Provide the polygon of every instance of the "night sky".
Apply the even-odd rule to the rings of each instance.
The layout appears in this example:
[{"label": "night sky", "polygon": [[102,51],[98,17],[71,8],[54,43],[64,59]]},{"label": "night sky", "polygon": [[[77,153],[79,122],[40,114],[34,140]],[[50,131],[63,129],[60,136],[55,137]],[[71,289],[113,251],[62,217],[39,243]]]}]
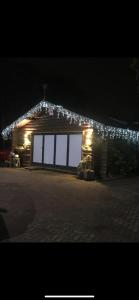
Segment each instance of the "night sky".
[{"label": "night sky", "polygon": [[135,71],[132,70],[130,66],[133,58],[0,58],[0,97],[1,101],[0,118],[0,127],[5,127],[22,115],[40,101],[42,100],[43,94],[42,84],[47,83],[48,85],[47,98],[50,102],[61,105],[78,113],[100,120],[104,118],[111,117],[127,121],[139,121],[138,109],[139,97],[137,93],[137,85]]}]

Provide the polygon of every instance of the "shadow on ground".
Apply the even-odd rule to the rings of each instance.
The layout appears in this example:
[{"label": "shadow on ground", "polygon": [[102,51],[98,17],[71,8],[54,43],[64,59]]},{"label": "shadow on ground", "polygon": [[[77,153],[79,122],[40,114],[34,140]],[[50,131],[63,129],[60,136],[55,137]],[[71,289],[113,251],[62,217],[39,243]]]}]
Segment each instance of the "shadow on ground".
[{"label": "shadow on ground", "polygon": [[29,226],[33,222],[35,215],[35,210],[34,203],[31,202],[28,208],[24,207],[24,209],[23,210],[19,210],[19,207],[16,207],[17,211],[7,212],[9,211],[3,208],[0,208],[0,243],[3,242],[10,242],[11,239],[15,237],[19,236],[25,233]]},{"label": "shadow on ground", "polygon": [[4,240],[10,239],[10,237],[6,224],[2,215],[3,213],[7,213],[8,211],[6,209],[0,208],[0,242],[2,242]]}]

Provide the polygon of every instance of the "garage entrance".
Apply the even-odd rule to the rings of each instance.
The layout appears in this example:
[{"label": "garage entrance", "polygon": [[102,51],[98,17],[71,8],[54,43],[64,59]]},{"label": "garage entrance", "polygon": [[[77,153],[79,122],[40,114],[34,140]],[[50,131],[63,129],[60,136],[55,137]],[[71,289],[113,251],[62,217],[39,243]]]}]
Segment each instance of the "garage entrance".
[{"label": "garage entrance", "polygon": [[81,159],[81,153],[82,137],[82,133],[56,134],[50,134],[46,133],[48,134],[34,134],[33,136],[32,151],[32,163],[34,164],[38,164],[51,166],[56,167],[71,167],[76,168],[78,165]]}]

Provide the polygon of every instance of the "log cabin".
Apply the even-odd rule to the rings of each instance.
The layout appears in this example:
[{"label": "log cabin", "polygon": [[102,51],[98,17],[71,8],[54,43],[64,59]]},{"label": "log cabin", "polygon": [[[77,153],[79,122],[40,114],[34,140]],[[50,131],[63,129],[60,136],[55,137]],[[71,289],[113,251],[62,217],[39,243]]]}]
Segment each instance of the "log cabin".
[{"label": "log cabin", "polygon": [[12,151],[17,150],[21,159],[21,163],[23,167],[36,166],[40,166],[46,168],[76,170],[80,161],[84,161],[88,156],[92,163],[91,168],[102,177],[105,177],[107,172],[107,152],[108,140],[116,138],[123,139],[135,143],[139,143],[139,131],[135,130],[130,130],[127,128],[120,128],[105,124],[78,114],[67,109],[59,105],[56,105],[44,99],[26,113],[4,129],[2,130],[2,136],[5,140],[11,138],[12,142]]}]

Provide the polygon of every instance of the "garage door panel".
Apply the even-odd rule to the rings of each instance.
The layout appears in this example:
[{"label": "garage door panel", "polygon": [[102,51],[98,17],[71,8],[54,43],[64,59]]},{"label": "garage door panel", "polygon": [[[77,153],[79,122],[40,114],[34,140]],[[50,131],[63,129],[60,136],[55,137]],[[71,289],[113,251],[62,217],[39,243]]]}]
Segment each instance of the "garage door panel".
[{"label": "garage door panel", "polygon": [[34,139],[33,150],[33,162],[36,163],[42,163],[42,151],[43,139],[43,135],[34,135]]},{"label": "garage door panel", "polygon": [[[33,152],[33,162],[36,163],[46,164],[53,165],[62,166],[77,167],[81,159],[82,134],[78,133],[80,134],[46,134],[42,135],[36,134],[34,135]],[[55,137],[56,139],[56,145],[55,142]],[[44,148],[43,150],[43,146],[44,144]]]},{"label": "garage door panel", "polygon": [[66,166],[67,164],[67,135],[57,135],[56,138],[56,162],[55,160],[56,165]]},{"label": "garage door panel", "polygon": [[54,135],[45,135],[44,142],[44,163],[47,164],[53,164],[54,162]]},{"label": "garage door panel", "polygon": [[77,167],[81,159],[81,152],[82,138],[82,134],[70,134],[69,137],[69,161],[68,165],[72,167]]}]

